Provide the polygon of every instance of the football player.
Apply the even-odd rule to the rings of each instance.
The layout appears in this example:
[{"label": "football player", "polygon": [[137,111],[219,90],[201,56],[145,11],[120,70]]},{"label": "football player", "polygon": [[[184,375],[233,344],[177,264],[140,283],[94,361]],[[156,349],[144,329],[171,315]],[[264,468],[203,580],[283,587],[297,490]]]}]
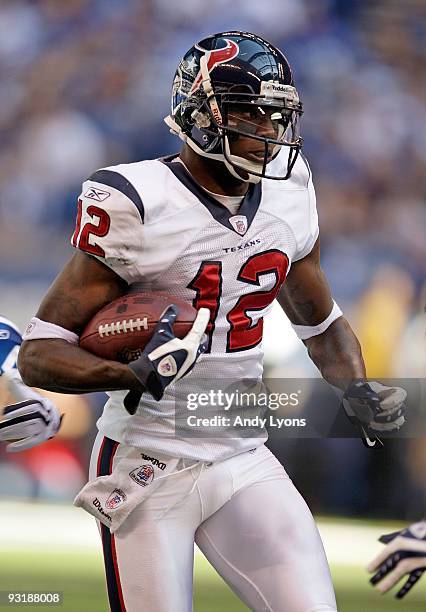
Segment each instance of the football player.
[{"label": "football player", "polygon": [[61,416],[52,402],[24,384],[16,367],[17,358],[22,339],[19,329],[9,320],[0,315],[0,380],[6,383],[4,389],[6,398],[12,397],[19,402],[7,407],[2,411],[4,418],[0,422],[0,441],[9,442],[6,447],[7,452],[16,452],[28,449],[53,437],[59,429],[61,422]]},{"label": "football player", "polygon": [[426,519],[399,531],[381,536],[378,540],[387,546],[368,565],[367,570],[374,573],[370,581],[381,593],[385,593],[398,583],[408,573],[408,578],[405,583],[398,591],[395,596],[399,599],[403,598],[417,582],[426,570]]},{"label": "football player", "polygon": [[[182,434],[174,427],[175,399],[199,380],[258,381],[262,376],[262,321],[277,298],[325,379],[342,390],[345,412],[358,427],[369,445],[376,446],[379,433],[402,426],[404,391],[368,384],[359,343],[333,297],[320,266],[319,230],[311,171],[301,152],[300,119],[303,110],[290,65],[281,51],[255,34],[233,31],[210,36],[193,46],[180,62],[173,82],[171,112],[165,123],[183,142],[181,151],[174,156],[99,169],[82,186],[72,244],[78,250],[56,279],[28,327],[18,362],[26,383],[65,393],[108,390],[110,398],[98,423],[99,433],[93,449],[89,482],[75,501],[99,519],[111,610],[191,611],[194,540],[231,588],[250,609],[295,612],[337,610],[329,570],[319,533],[307,506],[278,461],[265,446],[266,435],[213,437]],[[128,365],[99,358],[78,347],[78,338],[86,324],[101,307],[127,292],[134,282],[142,289],[163,291],[191,302],[200,311],[192,330],[184,340],[174,338],[175,307],[170,305],[142,356]]]}]

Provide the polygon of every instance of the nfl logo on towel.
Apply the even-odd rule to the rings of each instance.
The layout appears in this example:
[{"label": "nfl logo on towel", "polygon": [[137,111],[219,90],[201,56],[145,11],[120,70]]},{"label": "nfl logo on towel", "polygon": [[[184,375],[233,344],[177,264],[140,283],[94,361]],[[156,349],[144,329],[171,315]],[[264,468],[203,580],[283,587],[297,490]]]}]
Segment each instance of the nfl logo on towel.
[{"label": "nfl logo on towel", "polygon": [[150,484],[154,477],[154,470],[152,466],[148,465],[144,465],[137,468],[129,473],[130,477],[138,484],[142,486],[146,486]]},{"label": "nfl logo on towel", "polygon": [[126,498],[126,494],[120,489],[114,489],[114,490],[109,496],[106,502],[106,507],[109,509],[114,509],[124,502]]}]

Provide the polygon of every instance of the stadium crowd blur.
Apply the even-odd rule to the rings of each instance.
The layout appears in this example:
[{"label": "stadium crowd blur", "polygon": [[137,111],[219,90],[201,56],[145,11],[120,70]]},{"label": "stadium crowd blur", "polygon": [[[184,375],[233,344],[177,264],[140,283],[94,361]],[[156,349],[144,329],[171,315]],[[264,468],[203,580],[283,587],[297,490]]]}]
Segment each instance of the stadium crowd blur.
[{"label": "stadium crowd blur", "polygon": [[[23,326],[36,309],[40,298],[72,251],[68,244],[75,217],[75,204],[82,181],[99,167],[176,152],[178,145],[161,120],[168,112],[170,86],[177,61],[193,41],[213,32],[236,28],[256,32],[281,47],[290,58],[305,111],[301,127],[317,190],[322,240],[322,259],[336,298],[361,338],[370,376],[393,377],[424,377],[425,211],[421,196],[425,194],[426,91],[421,77],[425,66],[424,45],[426,6],[421,0],[357,0],[264,0],[260,2],[217,0],[119,0],[32,0],[3,0],[0,5],[0,69],[4,77],[0,93],[0,247],[1,313]],[[390,441],[381,454],[367,452],[357,440],[304,440],[276,450],[314,511],[418,519],[424,507],[426,448],[423,438]],[[100,394],[82,397],[64,396],[58,401],[66,414],[61,437],[21,455],[8,455],[0,448],[0,495],[70,500],[84,481],[90,448],[104,397]],[[302,344],[281,355],[277,340],[267,368],[274,377],[313,375]]]}]

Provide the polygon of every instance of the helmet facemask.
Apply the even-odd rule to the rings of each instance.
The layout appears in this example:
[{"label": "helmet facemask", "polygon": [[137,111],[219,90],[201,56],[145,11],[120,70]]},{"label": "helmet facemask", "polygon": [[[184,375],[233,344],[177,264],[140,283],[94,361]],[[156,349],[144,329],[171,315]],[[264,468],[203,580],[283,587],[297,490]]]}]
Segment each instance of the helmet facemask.
[{"label": "helmet facemask", "polygon": [[[261,95],[235,93],[218,94],[223,115],[223,125],[216,124],[215,128],[221,133],[221,142],[224,162],[232,175],[249,182],[257,182],[262,178],[270,178],[276,180],[284,180],[289,178],[302,142],[299,130],[299,117],[302,111],[294,108],[293,97],[289,100],[283,97],[279,98],[267,98]],[[267,164],[277,157],[283,147],[289,148],[286,172],[278,176],[267,172]],[[233,149],[237,148],[239,139],[244,139],[243,151],[238,155]],[[246,154],[247,150],[256,152],[256,158],[247,159]],[[211,121],[214,125],[214,116]]]}]

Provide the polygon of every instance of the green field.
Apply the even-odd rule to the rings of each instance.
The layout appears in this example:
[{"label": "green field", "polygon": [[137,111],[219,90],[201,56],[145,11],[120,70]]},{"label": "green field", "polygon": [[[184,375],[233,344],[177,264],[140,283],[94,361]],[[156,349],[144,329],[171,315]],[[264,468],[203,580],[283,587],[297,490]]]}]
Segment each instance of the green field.
[{"label": "green field", "polygon": [[[70,554],[51,552],[41,554],[33,550],[26,553],[2,550],[0,558],[0,590],[63,591],[64,601],[60,608],[61,612],[103,612],[109,610],[106,599],[102,563],[101,557],[93,553],[78,554],[74,552]],[[398,601],[388,595],[383,597],[377,593],[368,585],[364,568],[346,566],[332,567],[340,612],[424,612],[426,608],[426,584],[419,584],[405,601]],[[248,610],[237,599],[203,557],[197,554],[195,578],[196,582],[194,612],[237,612]],[[56,609],[49,606],[30,606],[31,610]],[[2,610],[11,609],[9,606],[0,606]],[[22,609],[16,605],[13,609]]]}]

